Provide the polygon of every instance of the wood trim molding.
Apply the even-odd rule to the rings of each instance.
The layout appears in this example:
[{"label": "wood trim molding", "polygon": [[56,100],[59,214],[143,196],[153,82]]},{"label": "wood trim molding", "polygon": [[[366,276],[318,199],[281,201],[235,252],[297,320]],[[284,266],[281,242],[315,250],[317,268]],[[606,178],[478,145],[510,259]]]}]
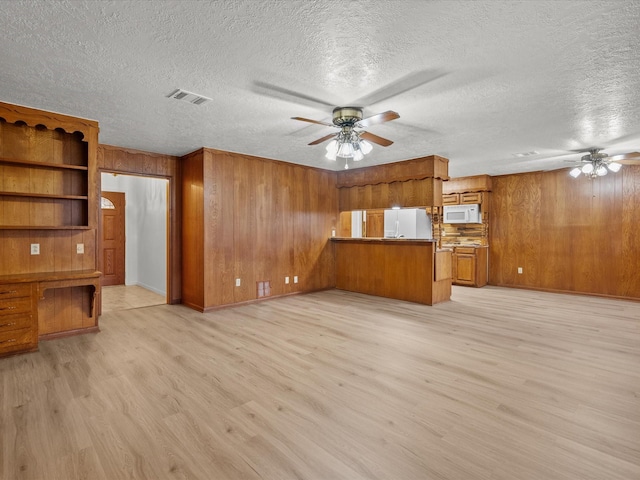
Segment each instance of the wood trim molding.
[{"label": "wood trim molding", "polygon": [[402,182],[413,180],[422,180],[426,178],[436,178],[445,180],[449,179],[448,172],[448,159],[435,155],[428,156],[404,161],[350,170],[337,172],[337,188],[345,188],[358,186],[375,185],[385,183]]},{"label": "wood trim molding", "polygon": [[15,123],[21,121],[32,128],[38,125],[44,125],[47,129],[52,130],[59,128],[63,129],[67,133],[81,132],[84,136],[84,141],[96,140],[99,128],[97,121],[83,119],[53,112],[48,112],[27,107],[0,102],[0,117],[5,119],[8,123]]},{"label": "wood trim molding", "polygon": [[443,183],[443,194],[466,193],[470,193],[490,191],[492,190],[492,183],[491,176],[484,174],[486,175],[480,175],[463,177],[451,178],[447,181]]}]

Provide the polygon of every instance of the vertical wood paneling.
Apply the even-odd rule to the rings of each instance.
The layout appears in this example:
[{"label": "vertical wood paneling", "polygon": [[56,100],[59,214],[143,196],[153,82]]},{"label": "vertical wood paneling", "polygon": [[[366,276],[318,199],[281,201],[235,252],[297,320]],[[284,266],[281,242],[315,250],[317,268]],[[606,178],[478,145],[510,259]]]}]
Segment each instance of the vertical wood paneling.
[{"label": "vertical wood paneling", "polygon": [[[234,303],[235,277],[234,243],[235,231],[233,213],[234,209],[235,187],[234,159],[225,154],[219,155],[215,160],[211,151],[204,149],[199,152],[204,156],[205,169],[201,180],[206,193],[205,204],[205,215],[199,228],[203,229],[204,239],[203,250],[198,250],[197,254],[204,256],[205,271],[203,285],[204,301],[200,306]],[[214,284],[216,288],[206,288]],[[200,281],[201,276],[195,279]]]},{"label": "vertical wood paneling", "polygon": [[185,194],[182,200],[182,216],[183,222],[182,243],[185,247],[182,257],[182,273],[183,283],[182,302],[188,305],[200,305],[204,303],[204,292],[202,279],[204,275],[205,264],[199,253],[204,250],[204,213],[203,162],[202,155],[191,154],[183,159],[182,180],[182,188]]},{"label": "vertical wood paneling", "polygon": [[[203,286],[203,302],[192,306],[201,310],[223,305],[257,299],[256,282],[270,280],[272,296],[332,287],[335,283],[333,250],[329,242],[332,227],[336,226],[338,205],[335,173],[287,163],[207,149],[203,149],[182,159],[185,171],[183,176],[185,220],[187,207],[193,201],[201,201],[190,193],[187,180],[190,163],[196,162],[198,156],[204,159],[205,167],[201,174],[203,190],[211,193],[204,199],[202,245],[192,242],[183,246],[196,256],[205,267],[205,272],[200,272],[185,260],[183,272],[185,279],[183,296],[190,295],[191,283],[187,284],[187,277]],[[235,278],[241,278],[241,287],[235,287]],[[290,284],[284,284],[284,276],[290,276]],[[299,284],[293,284],[293,276],[299,276]]]},{"label": "vertical wood paneling", "polygon": [[[490,248],[490,284],[635,298],[640,298],[640,278],[637,263],[640,253],[640,236],[634,235],[640,220],[638,209],[640,198],[640,166],[627,165],[621,172],[592,180],[583,177],[573,179],[563,170],[493,177],[491,237]],[[517,267],[523,267],[523,274],[517,274]]]},{"label": "vertical wood paneling", "polygon": [[637,261],[640,256],[640,236],[637,229],[640,224],[640,165],[636,166],[624,166],[620,173],[622,177],[622,184],[620,244],[620,257],[624,267],[619,270],[617,281],[620,295],[628,297],[640,297],[640,266]]}]

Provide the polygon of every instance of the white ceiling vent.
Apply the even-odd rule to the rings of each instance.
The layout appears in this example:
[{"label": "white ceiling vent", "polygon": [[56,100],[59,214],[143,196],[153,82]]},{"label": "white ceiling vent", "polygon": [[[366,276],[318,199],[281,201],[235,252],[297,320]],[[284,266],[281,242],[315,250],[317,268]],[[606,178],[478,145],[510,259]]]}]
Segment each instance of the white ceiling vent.
[{"label": "white ceiling vent", "polygon": [[176,89],[170,94],[166,97],[189,102],[196,105],[201,105],[210,101],[212,99],[205,96],[190,92],[180,89]]}]

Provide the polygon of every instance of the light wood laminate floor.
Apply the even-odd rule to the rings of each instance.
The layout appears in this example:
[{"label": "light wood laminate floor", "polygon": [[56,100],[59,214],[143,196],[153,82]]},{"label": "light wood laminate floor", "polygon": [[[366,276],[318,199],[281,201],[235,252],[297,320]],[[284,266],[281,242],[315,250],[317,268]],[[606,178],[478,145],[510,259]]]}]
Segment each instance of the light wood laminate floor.
[{"label": "light wood laminate floor", "polygon": [[372,479],[631,480],[640,478],[640,303],[489,287],[478,289],[454,287],[452,301],[432,307],[333,290],[278,299],[201,314],[182,306],[164,305],[103,314],[100,333],[42,342],[39,352],[0,360],[0,479],[260,479],[357,480]]},{"label": "light wood laminate floor", "polygon": [[125,310],[163,304],[166,304],[166,297],[138,285],[115,285],[111,286],[102,287],[101,291],[102,297],[102,314],[116,310]]}]

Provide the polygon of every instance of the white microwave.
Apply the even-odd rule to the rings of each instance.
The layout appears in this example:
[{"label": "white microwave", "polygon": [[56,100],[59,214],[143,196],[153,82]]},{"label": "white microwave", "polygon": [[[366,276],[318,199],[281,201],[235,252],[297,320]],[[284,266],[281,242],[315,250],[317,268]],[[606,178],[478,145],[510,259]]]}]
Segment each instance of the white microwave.
[{"label": "white microwave", "polygon": [[470,224],[481,224],[482,220],[480,208],[480,205],[476,204],[471,204],[469,205],[462,205],[444,206],[443,217],[443,224],[450,224],[463,223]]}]

